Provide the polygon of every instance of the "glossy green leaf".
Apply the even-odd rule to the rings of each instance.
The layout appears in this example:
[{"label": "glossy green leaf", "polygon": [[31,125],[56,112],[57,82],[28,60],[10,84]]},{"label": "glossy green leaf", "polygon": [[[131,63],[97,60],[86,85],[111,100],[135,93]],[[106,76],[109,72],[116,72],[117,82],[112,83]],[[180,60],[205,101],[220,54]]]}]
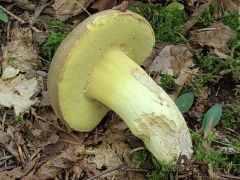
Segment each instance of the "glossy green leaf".
[{"label": "glossy green leaf", "polygon": [[186,113],[192,106],[194,99],[194,94],[192,92],[188,92],[188,93],[183,94],[179,97],[177,98],[175,102],[181,113]]},{"label": "glossy green leaf", "polygon": [[0,8],[0,21],[2,21],[6,23],[8,22],[8,17],[5,12],[3,12]]},{"label": "glossy green leaf", "polygon": [[183,4],[176,2],[172,2],[174,3],[171,3],[164,8],[165,10],[170,11],[179,10],[183,10],[184,9],[184,5],[181,5]]},{"label": "glossy green leaf", "polygon": [[216,104],[210,108],[207,112],[204,117],[203,124],[204,133],[206,133],[210,131],[211,129],[217,125],[221,117],[222,113],[222,104]]}]

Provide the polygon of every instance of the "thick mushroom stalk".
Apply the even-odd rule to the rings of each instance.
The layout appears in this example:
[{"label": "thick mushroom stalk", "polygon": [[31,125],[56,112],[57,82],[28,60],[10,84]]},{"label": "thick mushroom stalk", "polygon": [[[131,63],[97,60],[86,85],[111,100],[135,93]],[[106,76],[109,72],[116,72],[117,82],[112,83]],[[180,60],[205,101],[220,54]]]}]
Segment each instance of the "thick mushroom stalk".
[{"label": "thick mushroom stalk", "polygon": [[48,88],[49,98],[53,108],[57,116],[68,125],[75,130],[84,132],[88,132],[92,130],[96,127],[107,112],[111,109],[115,111],[126,123],[134,135],[143,140],[146,146],[158,160],[167,163],[176,161],[180,155],[185,155],[190,158],[192,151],[192,145],[188,129],[183,117],[174,103],[171,99],[139,66],[150,54],[155,43],[154,33],[149,23],[142,17],[129,11],[125,12],[121,12],[114,10],[109,10],[101,12],[89,17],[77,26],[66,38],[61,44],[54,56],[49,70],[48,81]]},{"label": "thick mushroom stalk", "polygon": [[188,156],[189,158],[192,152],[191,147],[191,142],[188,129],[182,115],[170,97],[165,93],[163,89],[156,84],[144,71],[119,48],[113,48],[95,65],[90,73],[86,83],[85,94],[89,97],[99,101],[117,113],[126,123],[135,136],[143,140],[148,150],[159,160],[169,162],[176,160],[180,154]]}]

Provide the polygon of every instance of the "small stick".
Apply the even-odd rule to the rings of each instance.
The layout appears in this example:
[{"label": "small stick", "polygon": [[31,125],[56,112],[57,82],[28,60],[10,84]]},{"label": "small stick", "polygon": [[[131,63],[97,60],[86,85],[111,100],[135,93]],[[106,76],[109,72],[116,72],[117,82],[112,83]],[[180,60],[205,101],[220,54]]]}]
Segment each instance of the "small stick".
[{"label": "small stick", "polygon": [[1,8],[4,12],[13,17],[18,21],[21,23],[25,23],[25,21],[14,14],[6,9],[2,6],[0,4],[0,10]]},{"label": "small stick", "polygon": [[130,168],[126,168],[122,165],[124,164],[120,164],[120,165],[112,169],[108,170],[105,171],[97,175],[93,176],[92,177],[87,179],[88,180],[93,180],[98,178],[102,176],[117,170],[124,171],[131,171],[140,172],[144,172],[144,173],[148,172],[148,170],[140,169]]},{"label": "small stick", "polygon": [[119,170],[122,168],[123,168],[123,164],[120,164],[120,165],[112,169],[108,170],[105,171],[97,175],[91,177],[86,180],[93,180],[98,178],[106,174],[110,173],[114,171]]},{"label": "small stick", "polygon": [[[27,22],[17,16],[11,12],[7,10],[7,9],[0,5],[0,9],[1,9],[6,13],[14,18],[18,21],[23,24]],[[39,30],[31,25],[29,25],[31,29],[37,32],[43,32]]]},{"label": "small stick", "polygon": [[5,123],[6,115],[6,111],[5,111],[2,118],[2,129],[3,133],[5,129]]},{"label": "small stick", "polygon": [[135,152],[140,151],[146,149],[143,147],[138,147],[136,148],[131,150],[129,154],[131,154]]},{"label": "small stick", "polygon": [[236,179],[240,180],[240,177],[239,176],[235,176],[223,174],[220,173],[219,175],[222,177],[223,177],[231,179]]}]

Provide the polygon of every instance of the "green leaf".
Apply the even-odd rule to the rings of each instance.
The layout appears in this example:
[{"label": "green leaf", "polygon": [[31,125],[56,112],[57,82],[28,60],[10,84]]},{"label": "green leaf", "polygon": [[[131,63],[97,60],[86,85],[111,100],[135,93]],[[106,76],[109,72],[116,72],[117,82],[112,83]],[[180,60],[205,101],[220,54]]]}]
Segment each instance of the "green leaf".
[{"label": "green leaf", "polygon": [[171,3],[164,8],[165,10],[170,11],[179,10],[183,10],[184,9],[184,5],[181,5],[183,4],[176,2],[172,2],[174,3]]},{"label": "green leaf", "polygon": [[192,106],[194,100],[194,96],[193,92],[189,92],[184,94],[183,94],[179,97],[177,98],[175,102],[181,113],[186,113]]},{"label": "green leaf", "polygon": [[5,12],[3,12],[0,8],[0,21],[2,21],[6,23],[8,22],[8,17]]},{"label": "green leaf", "polygon": [[222,114],[222,104],[216,104],[210,108],[207,112],[204,117],[203,124],[204,133],[206,134],[208,132],[214,127],[218,124],[219,121]]}]

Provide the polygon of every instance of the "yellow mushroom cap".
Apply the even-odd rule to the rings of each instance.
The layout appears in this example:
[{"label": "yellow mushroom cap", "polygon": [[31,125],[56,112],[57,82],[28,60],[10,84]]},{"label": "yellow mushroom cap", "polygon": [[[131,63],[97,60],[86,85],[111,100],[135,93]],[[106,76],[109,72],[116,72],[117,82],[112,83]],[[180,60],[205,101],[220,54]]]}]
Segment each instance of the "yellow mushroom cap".
[{"label": "yellow mushroom cap", "polygon": [[[107,10],[90,16],[81,23],[66,37],[57,50],[54,56],[49,70],[48,81],[48,91],[50,101],[57,116],[72,128],[76,130],[86,132],[90,131],[97,126],[109,109],[104,105],[97,101],[89,98],[84,95],[84,87],[88,78],[88,74],[92,72],[92,67],[112,48],[119,48],[129,57],[137,63],[141,65],[150,54],[155,41],[154,33],[149,23],[142,17],[130,11],[124,12],[113,10]],[[111,92],[109,92],[109,98],[111,98]]]}]

